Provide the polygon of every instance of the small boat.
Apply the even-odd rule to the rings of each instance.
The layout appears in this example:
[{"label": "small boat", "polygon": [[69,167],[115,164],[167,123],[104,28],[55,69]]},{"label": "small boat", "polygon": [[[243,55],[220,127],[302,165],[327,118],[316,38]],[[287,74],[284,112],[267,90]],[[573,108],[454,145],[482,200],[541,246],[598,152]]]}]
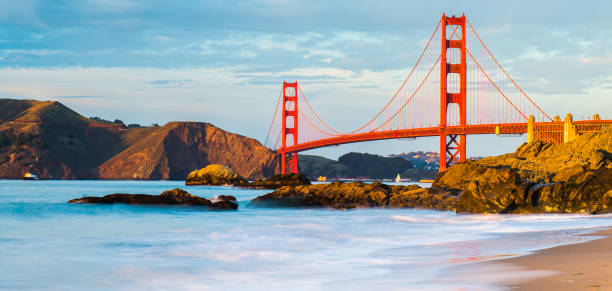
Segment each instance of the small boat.
[{"label": "small boat", "polygon": [[327,180],[326,176],[319,176],[317,179],[318,182],[326,182]]},{"label": "small boat", "polygon": [[23,177],[23,180],[39,180],[39,178],[36,174],[28,173],[30,172],[26,173]]},{"label": "small boat", "polygon": [[395,183],[396,181],[397,183],[401,182],[401,178],[399,172],[395,179]]},{"label": "small boat", "polygon": [[434,181],[435,180],[423,179],[418,182],[423,183],[433,183]]}]

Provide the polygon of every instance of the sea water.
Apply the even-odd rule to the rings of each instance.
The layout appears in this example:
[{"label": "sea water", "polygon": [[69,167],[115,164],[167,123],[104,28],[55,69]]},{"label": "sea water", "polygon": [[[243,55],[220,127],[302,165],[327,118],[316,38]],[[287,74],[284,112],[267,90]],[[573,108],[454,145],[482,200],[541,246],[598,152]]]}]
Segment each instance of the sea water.
[{"label": "sea water", "polygon": [[[230,187],[186,186],[180,181],[20,181],[0,180],[0,289],[112,290],[337,290],[341,289],[366,290],[431,290],[478,287],[477,283],[448,280],[448,270],[484,261],[526,254],[542,248],[583,241],[592,237],[579,236],[612,225],[612,217],[583,215],[458,215],[452,212],[410,209],[359,209],[353,210],[258,208],[247,206],[250,200],[269,191],[242,189]],[[179,186],[196,195],[209,198],[221,195],[234,195],[239,201],[238,211],[208,211],[200,207],[178,206],[95,205],[67,204],[68,200],[85,196],[101,196],[112,193],[137,193],[156,194]]]}]

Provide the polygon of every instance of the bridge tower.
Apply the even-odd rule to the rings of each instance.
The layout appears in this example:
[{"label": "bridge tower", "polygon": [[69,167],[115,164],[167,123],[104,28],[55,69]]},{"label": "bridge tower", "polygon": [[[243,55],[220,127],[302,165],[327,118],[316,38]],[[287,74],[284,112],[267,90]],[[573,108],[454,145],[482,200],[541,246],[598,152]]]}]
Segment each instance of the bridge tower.
[{"label": "bridge tower", "polygon": [[[440,79],[440,164],[440,172],[445,171],[452,163],[463,162],[466,160],[466,135],[452,135],[446,133],[448,105],[452,103],[457,104],[459,108],[460,126],[467,126],[466,106],[467,71],[466,66],[466,20],[465,15],[458,17],[453,16],[448,18],[444,13],[441,22],[441,47],[440,70],[441,74]],[[459,81],[459,90],[454,92],[448,92],[448,76],[451,74],[456,74],[458,78],[452,78]],[[448,49],[454,49],[459,51],[460,59],[458,63],[449,63],[449,59],[447,56]],[[456,33],[459,28],[460,32],[460,39]]]},{"label": "bridge tower", "polygon": [[282,88],[282,125],[281,129],[282,141],[282,151],[281,172],[282,174],[289,173],[298,173],[298,152],[287,152],[286,150],[288,138],[293,143],[290,145],[297,145],[298,143],[298,82],[288,83],[284,81]]}]

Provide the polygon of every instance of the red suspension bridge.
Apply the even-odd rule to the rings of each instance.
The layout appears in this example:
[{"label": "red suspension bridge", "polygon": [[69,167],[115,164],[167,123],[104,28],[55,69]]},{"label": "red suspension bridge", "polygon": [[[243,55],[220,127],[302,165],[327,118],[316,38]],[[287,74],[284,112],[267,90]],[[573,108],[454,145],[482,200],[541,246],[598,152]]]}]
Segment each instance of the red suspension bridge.
[{"label": "red suspension bridge", "polygon": [[[440,136],[440,171],[444,171],[450,164],[466,161],[466,136],[476,134],[517,134],[528,133],[528,138],[557,142],[562,142],[567,133],[567,125],[558,118],[552,119],[523,91],[498,62],[464,15],[460,17],[448,17],[443,15],[412,69],[399,88],[377,114],[361,126],[351,132],[340,132],[322,120],[310,104],[297,82],[291,83],[283,82],[282,88],[266,141],[276,138],[273,147],[282,157],[282,173],[298,171],[298,152],[328,146],[374,140]],[[612,120],[601,120],[595,118],[571,123],[576,134],[599,130],[603,127],[612,124]]]}]

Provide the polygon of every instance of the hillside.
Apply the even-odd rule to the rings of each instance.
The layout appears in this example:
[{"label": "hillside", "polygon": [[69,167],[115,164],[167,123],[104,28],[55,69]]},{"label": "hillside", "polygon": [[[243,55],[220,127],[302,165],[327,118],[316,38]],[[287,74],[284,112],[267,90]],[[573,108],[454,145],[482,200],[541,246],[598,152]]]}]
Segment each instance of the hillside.
[{"label": "hillside", "polygon": [[220,164],[227,165],[242,176],[252,178],[273,175],[277,169],[279,158],[256,140],[224,131],[208,123],[186,122],[171,122],[153,132],[141,140],[99,166],[99,177],[103,179],[185,179],[190,172],[207,164]]},{"label": "hillside", "polygon": [[84,117],[58,102],[27,100],[0,99],[0,179],[20,179],[27,171],[36,174],[43,179],[184,179],[191,170],[205,166],[210,163],[221,163],[228,164],[244,177],[261,177],[271,175],[278,167],[278,156],[254,139],[224,131],[210,124],[194,122],[173,122],[161,127],[145,127],[127,128],[122,125],[110,124]]},{"label": "hillside", "polygon": [[386,157],[364,153],[349,153],[342,156],[336,161],[319,156],[309,155],[298,155],[300,171],[312,179],[316,179],[319,176],[348,178],[365,177],[375,179],[394,179],[398,173],[404,178],[422,179],[423,178],[434,178],[437,174],[437,170],[428,170],[421,168],[415,168],[410,162],[403,158],[399,157]]}]

